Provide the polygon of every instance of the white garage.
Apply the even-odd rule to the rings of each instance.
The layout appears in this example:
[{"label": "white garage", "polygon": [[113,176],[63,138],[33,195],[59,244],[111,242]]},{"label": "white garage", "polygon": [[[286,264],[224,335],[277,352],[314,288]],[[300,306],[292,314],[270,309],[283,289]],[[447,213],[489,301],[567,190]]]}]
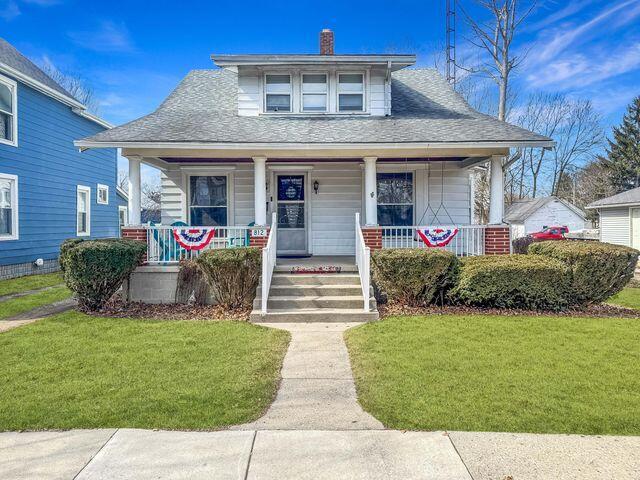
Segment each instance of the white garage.
[{"label": "white garage", "polygon": [[594,202],[587,206],[587,209],[594,209],[598,211],[600,219],[600,241],[627,246],[640,249],[640,188],[636,188],[607,198]]},{"label": "white garage", "polygon": [[532,233],[537,232],[548,226],[567,226],[570,232],[580,231],[591,226],[582,210],[569,202],[553,196],[520,200],[515,202],[506,209],[505,222],[511,225],[513,239]]}]

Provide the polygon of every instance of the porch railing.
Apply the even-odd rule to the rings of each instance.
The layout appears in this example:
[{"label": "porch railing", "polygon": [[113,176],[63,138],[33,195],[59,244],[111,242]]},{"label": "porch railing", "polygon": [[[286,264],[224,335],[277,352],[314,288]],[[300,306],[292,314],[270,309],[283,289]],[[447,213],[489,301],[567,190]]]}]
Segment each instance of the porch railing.
[{"label": "porch railing", "polygon": [[[458,232],[448,245],[442,248],[455,254],[460,257],[483,255],[485,243],[485,225],[463,225],[459,226],[444,226],[444,228],[457,228]],[[382,228],[382,248],[401,248],[405,249],[422,248],[426,248],[425,244],[419,237],[416,230],[422,227],[418,226],[386,226]]]},{"label": "porch railing", "polygon": [[261,305],[261,314],[264,315],[267,313],[267,309],[268,299],[271,281],[276,262],[277,240],[277,220],[275,211],[272,215],[271,227],[266,245],[262,252]]},{"label": "porch railing", "polygon": [[370,248],[366,246],[360,223],[360,213],[355,213],[355,229],[356,233],[355,244],[355,257],[360,279],[364,302],[364,309],[367,313],[369,310],[370,298]]},{"label": "porch railing", "polygon": [[249,246],[250,242],[250,230],[254,227],[243,226],[217,227],[206,227],[215,229],[214,237],[208,245],[201,250],[187,250],[178,243],[174,235],[174,231],[179,230],[199,227],[153,226],[147,227],[147,264],[168,264],[177,263],[183,259],[191,259],[196,257],[204,251],[211,249],[232,248]]}]

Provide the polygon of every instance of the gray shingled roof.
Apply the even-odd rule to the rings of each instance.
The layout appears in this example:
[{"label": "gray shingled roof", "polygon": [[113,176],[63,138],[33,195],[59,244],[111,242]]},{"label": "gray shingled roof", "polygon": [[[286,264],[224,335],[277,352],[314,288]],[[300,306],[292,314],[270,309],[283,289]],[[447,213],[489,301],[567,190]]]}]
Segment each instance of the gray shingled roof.
[{"label": "gray shingled roof", "polygon": [[613,207],[618,205],[635,204],[640,204],[640,187],[638,187],[606,198],[593,202],[586,207],[590,208]]},{"label": "gray shingled roof", "polygon": [[288,143],[321,143],[454,142],[547,142],[551,139],[476,112],[461,98],[434,69],[407,69],[392,73],[392,115],[388,117],[356,116],[328,116],[316,117],[296,115],[245,117],[237,114],[237,74],[227,69],[217,70],[198,70],[190,72],[154,113],[83,140],[90,142],[103,142],[107,144],[121,142]]},{"label": "gray shingled roof", "polygon": [[584,217],[585,215],[578,207],[564,200],[554,196],[549,196],[547,197],[543,197],[516,201],[506,209],[504,218],[506,223],[513,224],[517,224],[522,223],[530,216],[545,205],[554,201],[558,201],[577,214]]},{"label": "gray shingled roof", "polygon": [[39,82],[56,91],[70,98],[74,98],[73,96],[41,70],[41,69],[21,53],[7,41],[0,37],[0,62]]}]

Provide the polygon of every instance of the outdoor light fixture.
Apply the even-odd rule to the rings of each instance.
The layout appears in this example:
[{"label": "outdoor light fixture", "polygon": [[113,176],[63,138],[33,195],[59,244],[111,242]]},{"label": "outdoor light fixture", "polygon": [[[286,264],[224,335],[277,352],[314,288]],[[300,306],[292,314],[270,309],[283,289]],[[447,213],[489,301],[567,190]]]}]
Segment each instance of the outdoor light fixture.
[{"label": "outdoor light fixture", "polygon": [[319,187],[319,183],[316,179],[313,184],[313,187],[315,194],[318,194]]}]

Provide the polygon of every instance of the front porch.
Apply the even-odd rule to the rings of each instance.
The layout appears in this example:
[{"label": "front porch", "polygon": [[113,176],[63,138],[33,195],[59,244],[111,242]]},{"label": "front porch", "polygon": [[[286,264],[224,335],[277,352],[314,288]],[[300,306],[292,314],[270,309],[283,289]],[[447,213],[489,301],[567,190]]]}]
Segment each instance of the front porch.
[{"label": "front porch", "polygon": [[[262,155],[246,159],[165,158],[145,161],[162,168],[162,225],[140,225],[140,159],[130,155],[130,226],[123,228],[123,236],[147,242],[146,265],[171,270],[176,278],[176,266],[182,259],[191,259],[210,249],[254,247],[263,249],[261,281],[255,304],[254,319],[262,318],[286,304],[300,304],[299,311],[318,309],[328,313],[377,313],[370,286],[370,250],[387,248],[443,248],[461,257],[510,252],[509,228],[501,224],[503,212],[502,155],[468,157],[360,158],[290,159],[268,159]],[[303,271],[316,266],[317,275],[354,273],[358,281],[346,280],[342,293],[348,298],[306,298],[309,291],[322,292],[322,280],[316,279],[309,284],[292,282],[285,295],[274,295],[271,286],[274,273],[283,274],[295,267]],[[487,163],[491,171],[491,225],[474,225],[473,204],[473,171]],[[424,229],[450,230],[452,235],[441,247],[425,242]],[[360,289],[359,295],[351,295],[354,286]],[[157,301],[170,301],[164,293]],[[341,267],[335,271],[323,272],[330,267]],[[157,281],[145,280],[146,290],[149,284]]]}]

